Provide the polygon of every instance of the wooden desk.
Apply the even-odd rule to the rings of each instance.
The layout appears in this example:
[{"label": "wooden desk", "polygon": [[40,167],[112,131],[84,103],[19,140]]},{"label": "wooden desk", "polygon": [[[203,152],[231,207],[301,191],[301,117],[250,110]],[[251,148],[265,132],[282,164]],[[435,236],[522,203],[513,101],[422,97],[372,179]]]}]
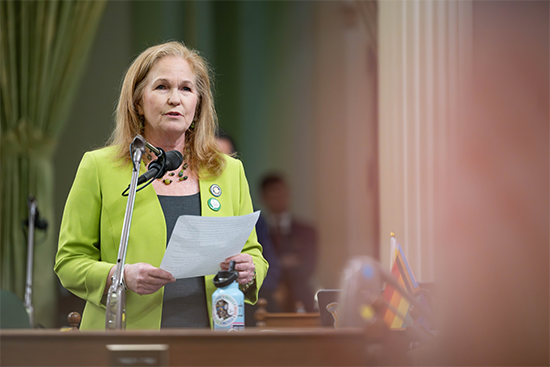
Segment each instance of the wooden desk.
[{"label": "wooden desk", "polygon": [[62,332],[55,330],[0,330],[0,365],[11,366],[111,366],[117,363],[107,345],[163,345],[166,349],[167,365],[172,366],[357,366],[367,364],[367,344],[372,342],[361,329],[303,328],[299,329],[285,328],[265,330],[250,328],[240,332],[215,332],[208,330],[187,330],[183,329],[154,331],[126,331]]},{"label": "wooden desk", "polygon": [[302,328],[307,327],[320,327],[321,322],[319,313],[259,313],[257,312],[255,316],[257,321],[256,325],[261,328],[288,327],[298,327]]}]

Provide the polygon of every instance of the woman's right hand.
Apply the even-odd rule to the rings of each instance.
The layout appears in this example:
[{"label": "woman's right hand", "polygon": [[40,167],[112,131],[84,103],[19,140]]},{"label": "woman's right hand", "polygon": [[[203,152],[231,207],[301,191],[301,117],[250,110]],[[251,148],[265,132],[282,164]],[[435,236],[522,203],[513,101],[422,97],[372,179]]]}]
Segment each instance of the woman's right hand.
[{"label": "woman's right hand", "polygon": [[133,264],[126,264],[124,268],[124,278],[128,289],[140,295],[144,295],[151,294],[157,291],[162,287],[169,283],[175,282],[175,278],[170,273],[166,271],[146,263],[137,263]]}]

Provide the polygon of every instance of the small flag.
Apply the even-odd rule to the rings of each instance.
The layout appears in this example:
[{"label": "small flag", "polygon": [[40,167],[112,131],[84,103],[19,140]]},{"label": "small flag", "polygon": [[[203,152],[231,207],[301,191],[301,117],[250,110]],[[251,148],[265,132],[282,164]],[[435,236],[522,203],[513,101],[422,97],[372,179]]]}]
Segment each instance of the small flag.
[{"label": "small flag", "polygon": [[[391,240],[391,273],[397,280],[400,285],[420,303],[428,309],[428,304],[426,299],[420,288],[408,263],[401,247],[393,234]],[[409,301],[388,283],[383,293],[383,297],[387,304],[387,308],[384,315],[384,322],[392,329],[402,329],[413,325],[414,321],[409,313],[411,306]],[[429,324],[422,315],[417,321],[421,325],[429,331]]]}]

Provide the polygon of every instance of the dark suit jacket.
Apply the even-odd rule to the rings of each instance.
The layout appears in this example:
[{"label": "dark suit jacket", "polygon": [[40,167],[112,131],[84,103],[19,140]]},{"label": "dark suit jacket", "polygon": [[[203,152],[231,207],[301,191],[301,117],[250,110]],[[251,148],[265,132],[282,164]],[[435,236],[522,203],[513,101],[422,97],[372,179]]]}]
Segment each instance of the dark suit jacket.
[{"label": "dark suit jacket", "polygon": [[279,260],[279,264],[281,271],[281,282],[287,287],[289,294],[289,298],[281,310],[290,312],[295,311],[295,306],[298,301],[302,303],[308,312],[313,311],[314,305],[314,291],[311,285],[312,278],[315,270],[317,257],[317,237],[316,230],[311,226],[296,219],[292,219],[289,233],[282,234],[275,229],[271,229],[271,236],[272,242]]}]

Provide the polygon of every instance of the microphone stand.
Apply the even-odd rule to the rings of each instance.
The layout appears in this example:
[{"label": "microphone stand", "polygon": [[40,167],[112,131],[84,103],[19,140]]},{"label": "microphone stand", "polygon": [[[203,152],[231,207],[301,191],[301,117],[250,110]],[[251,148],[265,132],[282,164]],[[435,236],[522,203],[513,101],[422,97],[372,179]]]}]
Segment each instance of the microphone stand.
[{"label": "microphone stand", "polygon": [[24,306],[28,315],[31,328],[34,328],[34,309],[32,303],[32,284],[34,243],[35,222],[37,210],[37,205],[36,200],[33,196],[29,196],[28,203],[29,212],[28,227],[27,261],[26,283],[24,301]]},{"label": "microphone stand", "polygon": [[123,272],[128,242],[130,227],[135,200],[136,192],[141,160],[145,150],[146,140],[138,134],[130,146],[131,151],[133,148],[132,157],[133,169],[124,221],[122,231],[116,268],[111,285],[108,292],[106,307],[106,322],[105,324],[106,330],[118,330],[126,328],[126,308],[125,285],[123,281]]}]

